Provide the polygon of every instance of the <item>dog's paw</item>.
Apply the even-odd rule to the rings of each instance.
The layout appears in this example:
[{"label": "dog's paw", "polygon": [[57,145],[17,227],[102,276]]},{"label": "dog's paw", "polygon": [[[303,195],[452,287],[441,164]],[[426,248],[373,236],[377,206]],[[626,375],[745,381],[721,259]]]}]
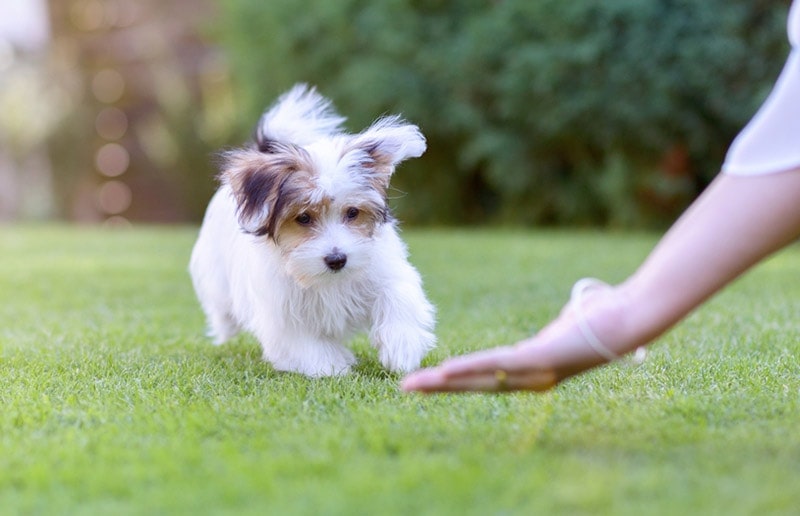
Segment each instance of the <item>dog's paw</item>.
[{"label": "dog's paw", "polygon": [[393,332],[391,329],[384,331],[381,337],[375,344],[378,350],[379,361],[388,369],[394,372],[405,373],[418,369],[424,356],[435,347],[436,338],[432,333],[420,329],[411,331],[407,328],[395,328]]},{"label": "dog's paw", "polygon": [[[298,373],[309,377],[316,378],[345,375],[349,373],[351,366],[357,362],[352,352],[343,346],[321,342],[310,343],[306,342],[302,345],[297,345],[284,350],[280,356],[273,356],[265,350],[264,359],[272,364],[276,370],[281,371]],[[293,350],[288,353],[288,349]]]},{"label": "dog's paw", "polygon": [[346,375],[350,372],[351,366],[339,364],[337,365],[331,364],[320,366],[316,366],[310,367],[306,365],[299,365],[295,364],[291,365],[278,363],[271,363],[276,371],[288,372],[301,374],[311,378],[320,378]]}]

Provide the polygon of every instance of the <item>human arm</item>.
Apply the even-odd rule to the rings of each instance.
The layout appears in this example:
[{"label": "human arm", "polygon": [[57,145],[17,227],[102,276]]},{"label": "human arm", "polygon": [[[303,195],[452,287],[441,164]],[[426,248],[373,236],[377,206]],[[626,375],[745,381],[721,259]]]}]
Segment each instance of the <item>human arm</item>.
[{"label": "human arm", "polygon": [[711,296],[765,257],[784,247],[800,235],[800,168],[770,174],[751,176],[720,175],[674,225],[633,275],[618,286],[594,290],[579,310],[569,304],[556,319],[536,335],[513,345],[483,351],[447,360],[438,366],[413,373],[404,379],[401,387],[407,391],[435,392],[446,391],[547,390],[566,378],[601,364],[607,361],[588,345],[578,326],[578,317],[582,317],[601,341],[616,354],[621,355],[650,342],[675,324]]}]

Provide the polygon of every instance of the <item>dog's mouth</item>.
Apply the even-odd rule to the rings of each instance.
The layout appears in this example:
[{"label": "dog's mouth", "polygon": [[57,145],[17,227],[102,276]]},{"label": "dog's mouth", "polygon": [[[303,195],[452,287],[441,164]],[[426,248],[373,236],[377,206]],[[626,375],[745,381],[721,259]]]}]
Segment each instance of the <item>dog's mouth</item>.
[{"label": "dog's mouth", "polygon": [[330,258],[326,257],[322,259],[323,263],[323,267],[314,268],[314,270],[302,270],[298,268],[291,267],[287,269],[287,272],[302,289],[306,289],[336,283],[349,276],[354,267],[346,266],[347,262],[347,258]]}]

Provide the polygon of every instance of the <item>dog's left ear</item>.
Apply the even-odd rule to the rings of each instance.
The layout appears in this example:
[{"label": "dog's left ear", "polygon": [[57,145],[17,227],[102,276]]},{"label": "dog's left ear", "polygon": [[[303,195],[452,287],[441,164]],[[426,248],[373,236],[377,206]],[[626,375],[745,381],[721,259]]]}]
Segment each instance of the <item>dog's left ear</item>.
[{"label": "dog's left ear", "polygon": [[354,136],[350,143],[350,148],[365,154],[367,159],[361,161],[361,166],[382,177],[388,187],[388,180],[394,171],[396,165],[407,159],[421,156],[426,151],[426,142],[424,137],[417,126],[407,123],[398,116],[390,116],[379,119],[363,132]]}]

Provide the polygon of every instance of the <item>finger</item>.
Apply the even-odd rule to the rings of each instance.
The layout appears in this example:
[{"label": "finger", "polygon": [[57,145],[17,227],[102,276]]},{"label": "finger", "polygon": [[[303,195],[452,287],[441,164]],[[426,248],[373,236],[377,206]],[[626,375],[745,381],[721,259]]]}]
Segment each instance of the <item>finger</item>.
[{"label": "finger", "polygon": [[441,392],[471,391],[496,392],[531,391],[545,391],[555,386],[557,382],[555,373],[548,371],[527,371],[519,373],[510,373],[503,370],[497,370],[490,373],[483,373],[471,376],[449,377],[440,385]]},{"label": "finger", "polygon": [[495,392],[508,389],[507,385],[500,386],[494,374],[478,374],[469,376],[449,377],[444,375],[439,371],[422,371],[409,376],[401,384],[401,388],[406,392],[414,391],[426,393],[445,392],[467,392],[472,391]]},{"label": "finger", "polygon": [[431,368],[419,370],[408,375],[403,379],[400,386],[402,390],[409,392],[412,391],[424,391],[435,390],[444,383],[445,378],[441,373],[438,368]]},{"label": "finger", "polygon": [[505,346],[482,351],[448,359],[439,366],[443,374],[450,376],[454,376],[467,375],[475,373],[492,373],[496,370],[500,369],[512,371],[520,368],[519,360],[516,360],[517,351],[514,347]]},{"label": "finger", "polygon": [[409,376],[401,383],[401,388],[406,391],[433,392],[464,392],[471,391],[494,392],[504,392],[521,390],[534,391],[546,391],[557,384],[557,376],[553,370],[529,370],[518,372],[510,372],[500,369],[453,376],[447,375],[439,368],[420,371]]},{"label": "finger", "polygon": [[558,377],[555,371],[551,370],[533,370],[533,369],[509,375],[507,382],[507,390],[518,390],[542,392],[546,391],[557,385],[558,381]]}]

